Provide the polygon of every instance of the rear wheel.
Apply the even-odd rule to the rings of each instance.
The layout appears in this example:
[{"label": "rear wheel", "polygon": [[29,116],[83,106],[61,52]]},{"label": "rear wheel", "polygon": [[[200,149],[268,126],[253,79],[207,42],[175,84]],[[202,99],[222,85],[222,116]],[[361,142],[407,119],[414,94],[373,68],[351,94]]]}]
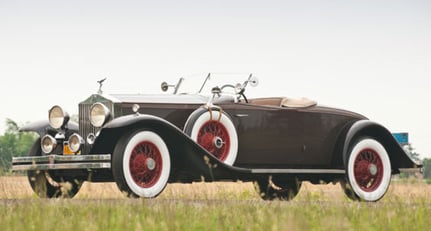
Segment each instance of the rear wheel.
[{"label": "rear wheel", "polygon": [[167,145],[161,137],[152,131],[138,131],[131,134],[127,135],[120,139],[115,148],[113,157],[112,168],[114,179],[121,191],[126,192],[129,197],[136,197],[153,198],[157,196],[163,191],[167,184],[170,172],[170,157]]},{"label": "rear wheel", "polygon": [[302,183],[295,178],[281,179],[277,179],[279,180],[274,179],[270,176],[269,178],[260,179],[255,182],[255,186],[256,190],[261,198],[265,200],[272,200],[277,199],[287,201],[292,200],[298,194],[301,187]]},{"label": "rear wheel", "polygon": [[372,201],[377,201],[383,197],[387,191],[389,187],[391,179],[391,165],[390,160],[386,151],[382,144],[376,140],[371,138],[364,138],[359,140],[351,147],[347,163],[347,180],[341,184],[346,195],[350,198],[355,200]]},{"label": "rear wheel", "polygon": [[[72,198],[78,193],[81,186],[83,182],[83,179],[80,179],[69,176],[58,176],[55,171],[37,170],[33,170],[31,171],[27,171],[28,180],[33,190],[39,197],[44,198],[57,198],[61,197],[66,198]],[[29,153],[30,156],[40,156],[42,152],[40,145],[40,138],[35,141],[35,142],[32,146]]]}]

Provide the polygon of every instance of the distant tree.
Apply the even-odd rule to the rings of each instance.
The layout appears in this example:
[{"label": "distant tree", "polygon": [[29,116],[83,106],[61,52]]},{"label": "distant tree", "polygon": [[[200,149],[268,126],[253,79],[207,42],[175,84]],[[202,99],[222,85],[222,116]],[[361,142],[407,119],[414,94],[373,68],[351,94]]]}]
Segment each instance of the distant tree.
[{"label": "distant tree", "polygon": [[423,161],[423,175],[425,179],[430,179],[431,177],[431,158],[425,158]]},{"label": "distant tree", "polygon": [[0,138],[0,172],[6,172],[10,170],[11,164],[12,156],[22,156],[27,154],[36,139],[36,135],[31,133],[23,133],[19,132],[19,127],[17,123],[10,119],[6,119],[6,130],[4,134]]},{"label": "distant tree", "polygon": [[420,158],[420,154],[416,152],[411,143],[408,143],[408,144],[404,146],[404,149],[411,158],[416,161],[420,161],[421,160]]},{"label": "distant tree", "polygon": [[[409,155],[411,159],[415,160],[417,162],[421,162],[420,155],[420,154],[416,152],[411,143],[407,143],[409,144],[403,146],[404,151]],[[413,172],[402,172],[400,175],[401,178],[405,178],[414,177],[417,175]]]},{"label": "distant tree", "polygon": [[73,114],[72,116],[71,114],[70,121],[72,121],[78,123],[79,121],[79,115],[77,114]]}]

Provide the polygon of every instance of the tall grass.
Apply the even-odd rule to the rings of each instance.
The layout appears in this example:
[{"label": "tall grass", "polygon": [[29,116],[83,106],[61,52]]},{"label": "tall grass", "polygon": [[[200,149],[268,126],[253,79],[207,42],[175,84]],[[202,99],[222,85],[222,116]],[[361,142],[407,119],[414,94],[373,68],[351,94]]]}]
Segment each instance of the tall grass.
[{"label": "tall grass", "polygon": [[[339,185],[329,185],[315,186],[305,183],[297,198],[290,202],[282,202],[278,201],[268,202],[259,199],[251,183],[171,184],[157,199],[147,200],[126,198],[117,190],[115,184],[86,184],[75,199],[58,199],[48,200],[35,198],[30,189],[20,189],[24,192],[19,194],[19,189],[4,188],[13,185],[30,188],[23,179],[19,178],[0,179],[0,197],[5,199],[0,200],[0,230],[145,230],[341,230],[429,230],[431,222],[431,186],[421,183],[393,183],[384,199],[376,203],[361,203],[349,201],[343,194]],[[18,194],[12,195],[4,195],[9,189]]]}]

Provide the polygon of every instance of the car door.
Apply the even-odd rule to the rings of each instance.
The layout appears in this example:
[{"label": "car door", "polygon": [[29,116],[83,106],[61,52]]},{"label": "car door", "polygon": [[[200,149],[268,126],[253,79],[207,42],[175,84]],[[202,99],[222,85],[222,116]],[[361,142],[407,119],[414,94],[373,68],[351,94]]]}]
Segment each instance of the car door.
[{"label": "car door", "polygon": [[334,146],[335,139],[328,139],[328,134],[333,129],[331,124],[323,124],[328,121],[327,116],[321,114],[299,109],[268,106],[243,105],[230,112],[236,125],[238,134],[239,144],[238,156],[235,165],[246,167],[272,168],[277,167],[283,168],[314,167],[328,166],[331,162],[332,151]]}]

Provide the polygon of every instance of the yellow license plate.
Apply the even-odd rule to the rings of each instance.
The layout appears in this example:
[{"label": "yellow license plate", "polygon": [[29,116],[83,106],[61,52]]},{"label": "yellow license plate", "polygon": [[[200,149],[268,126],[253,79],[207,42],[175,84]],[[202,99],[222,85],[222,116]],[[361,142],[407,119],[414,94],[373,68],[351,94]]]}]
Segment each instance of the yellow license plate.
[{"label": "yellow license plate", "polygon": [[66,144],[63,144],[63,154],[66,155],[73,155],[78,154],[79,156],[80,152],[80,151],[77,153],[72,152],[69,147],[68,144],[64,143]]}]

